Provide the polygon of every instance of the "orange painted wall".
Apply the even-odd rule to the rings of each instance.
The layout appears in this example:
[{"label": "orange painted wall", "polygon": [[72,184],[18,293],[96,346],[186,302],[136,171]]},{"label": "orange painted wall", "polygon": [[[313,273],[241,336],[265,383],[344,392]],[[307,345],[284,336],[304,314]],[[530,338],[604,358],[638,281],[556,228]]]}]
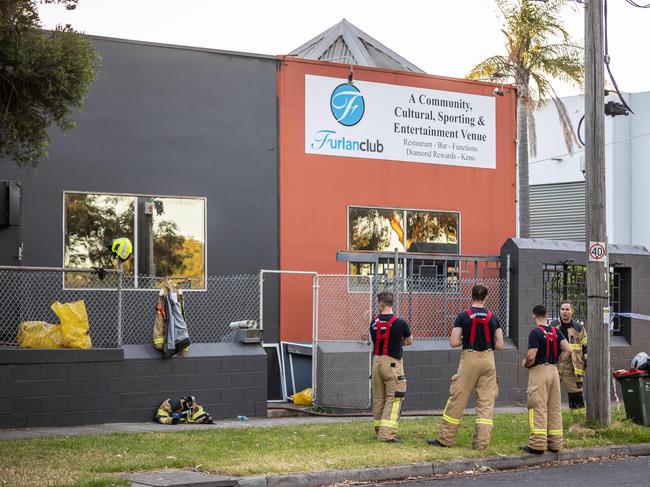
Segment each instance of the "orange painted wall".
[{"label": "orange painted wall", "polygon": [[[349,66],[336,64],[284,58],[278,74],[279,130],[280,265],[282,270],[307,270],[322,273],[345,273],[348,266],[335,260],[336,251],[347,249],[347,209],[349,205],[461,211],[460,237],[462,254],[498,255],[501,246],[507,238],[516,235],[516,145],[515,92],[506,86],[504,97],[496,97],[496,169],[486,169],[370,159],[305,154],[305,75],[309,74],[347,79]],[[310,341],[312,337],[311,287],[305,278],[283,277],[281,287],[281,339],[295,341]],[[492,96],[495,84],[427,75],[397,72],[354,66],[354,78],[359,80]]]}]

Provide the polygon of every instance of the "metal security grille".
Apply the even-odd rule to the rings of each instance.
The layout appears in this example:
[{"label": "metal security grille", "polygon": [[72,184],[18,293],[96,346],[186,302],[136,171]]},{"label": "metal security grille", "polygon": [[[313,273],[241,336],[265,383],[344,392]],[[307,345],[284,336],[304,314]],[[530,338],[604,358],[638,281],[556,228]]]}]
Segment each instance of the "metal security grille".
[{"label": "metal security grille", "polygon": [[[543,299],[550,318],[559,320],[559,311],[562,301],[569,300],[573,305],[573,318],[579,321],[586,322],[587,312],[586,266],[569,264],[543,264]],[[621,312],[621,274],[613,268],[610,268],[610,312],[615,313]],[[621,317],[615,316],[612,320],[614,334],[618,336],[621,332]]]},{"label": "metal security grille", "polygon": [[585,241],[585,182],[572,182],[558,184],[536,185],[530,187],[530,238],[555,239],[581,241]]},{"label": "metal security grille", "polygon": [[318,275],[314,277],[315,292],[315,300],[313,346],[313,380],[314,404],[319,406],[337,408],[367,409],[371,403],[370,380],[371,349],[369,341],[369,329],[372,313],[372,284],[369,276],[330,275]]}]

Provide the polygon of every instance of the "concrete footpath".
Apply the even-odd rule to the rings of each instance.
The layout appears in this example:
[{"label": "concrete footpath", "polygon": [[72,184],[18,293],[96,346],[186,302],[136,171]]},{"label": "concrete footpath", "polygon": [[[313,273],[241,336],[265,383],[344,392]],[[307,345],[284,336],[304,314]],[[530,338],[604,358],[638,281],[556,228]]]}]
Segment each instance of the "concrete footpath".
[{"label": "concrete footpath", "polygon": [[[558,462],[622,456],[650,456],[650,444],[616,446],[566,450],[555,454],[488,457],[444,462],[436,462],[347,470],[237,478],[184,470],[169,470],[154,472],[123,474],[122,477],[131,481],[133,487],[311,487],[354,482],[377,482],[430,477],[449,474],[470,474],[501,470],[523,468]],[[246,421],[230,420],[216,421],[214,425],[162,425],[155,423],[119,423],[85,426],[0,430],[0,441],[84,435],[100,435],[118,433],[130,433],[167,432],[208,429],[290,426],[306,424],[324,424],[369,421],[369,417],[302,416],[296,417],[252,418]],[[519,407],[495,408],[495,413],[525,412],[527,408]],[[439,411],[422,411],[411,417],[424,417],[441,414]],[[471,409],[466,414],[474,414]]]}]

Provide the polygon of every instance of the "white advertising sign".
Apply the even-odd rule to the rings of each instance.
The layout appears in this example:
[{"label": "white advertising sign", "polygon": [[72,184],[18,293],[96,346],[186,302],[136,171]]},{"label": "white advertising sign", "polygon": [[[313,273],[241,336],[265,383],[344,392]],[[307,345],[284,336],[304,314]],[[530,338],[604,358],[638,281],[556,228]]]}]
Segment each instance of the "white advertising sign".
[{"label": "white advertising sign", "polygon": [[340,78],[305,75],[305,153],[472,167],[491,169],[496,168],[496,153],[495,100],[493,96],[485,96],[355,80],[352,86]]}]

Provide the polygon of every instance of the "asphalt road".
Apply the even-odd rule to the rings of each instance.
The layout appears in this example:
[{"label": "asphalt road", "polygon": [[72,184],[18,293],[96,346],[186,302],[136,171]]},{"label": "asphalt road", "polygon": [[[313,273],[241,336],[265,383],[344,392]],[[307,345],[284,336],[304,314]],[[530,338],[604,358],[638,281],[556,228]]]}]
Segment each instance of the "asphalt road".
[{"label": "asphalt road", "polygon": [[376,487],[483,487],[490,484],[502,487],[542,487],[566,485],[580,485],[592,487],[640,487],[650,485],[650,457],[636,457],[619,460],[606,460],[599,462],[543,467],[518,471],[480,474],[447,478],[371,484]]}]

